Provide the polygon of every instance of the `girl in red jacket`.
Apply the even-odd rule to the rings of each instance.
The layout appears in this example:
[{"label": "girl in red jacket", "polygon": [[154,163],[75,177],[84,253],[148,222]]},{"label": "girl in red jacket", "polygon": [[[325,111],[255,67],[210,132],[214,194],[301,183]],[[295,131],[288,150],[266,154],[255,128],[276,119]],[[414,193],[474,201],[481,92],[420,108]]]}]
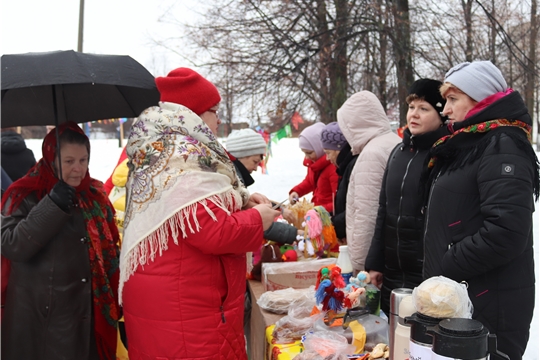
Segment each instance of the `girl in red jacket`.
[{"label": "girl in red jacket", "polygon": [[338,184],[338,176],[335,165],[328,161],[324,152],[321,140],[321,134],[326,125],[320,122],[312,125],[304,129],[299,136],[299,145],[301,149],[305,154],[304,165],[309,169],[304,180],[299,184],[293,187],[289,193],[289,201],[292,205],[301,197],[312,192],[312,201],[315,206],[323,206],[329,213],[333,213],[333,204]]}]

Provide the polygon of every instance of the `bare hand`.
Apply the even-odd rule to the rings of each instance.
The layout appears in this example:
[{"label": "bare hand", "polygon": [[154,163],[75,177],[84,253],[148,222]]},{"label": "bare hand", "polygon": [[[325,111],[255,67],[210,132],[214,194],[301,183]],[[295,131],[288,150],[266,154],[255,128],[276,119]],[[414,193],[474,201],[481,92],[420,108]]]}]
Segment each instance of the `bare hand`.
[{"label": "bare hand", "polygon": [[255,193],[251,194],[247,204],[244,207],[244,209],[249,209],[254,207],[259,204],[272,204],[271,202],[266,196],[259,193]]},{"label": "bare hand", "polygon": [[371,280],[371,284],[375,285],[376,287],[380,289],[382,285],[383,281],[383,274],[380,272],[372,270],[370,270],[369,273]]},{"label": "bare hand", "polygon": [[293,205],[297,202],[299,197],[297,192],[291,192],[289,195],[289,202],[292,206]]},{"label": "bare hand", "polygon": [[271,205],[267,204],[259,204],[254,206],[255,209],[259,212],[262,219],[263,225],[263,230],[266,230],[265,231],[273,224],[275,217],[279,216],[280,212],[280,211],[272,209]]},{"label": "bare hand", "polygon": [[282,213],[283,218],[289,223],[292,224],[296,221],[296,217],[292,211],[288,209],[283,208]]}]

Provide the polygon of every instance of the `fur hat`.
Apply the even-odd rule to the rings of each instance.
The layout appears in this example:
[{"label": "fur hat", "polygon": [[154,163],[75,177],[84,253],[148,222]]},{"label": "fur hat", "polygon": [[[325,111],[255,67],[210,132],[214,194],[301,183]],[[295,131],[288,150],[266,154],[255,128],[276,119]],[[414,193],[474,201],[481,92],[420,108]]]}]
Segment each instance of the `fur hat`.
[{"label": "fur hat", "polygon": [[446,120],[441,114],[444,108],[446,101],[440,93],[439,89],[442,84],[439,80],[427,79],[420,79],[414,82],[409,89],[408,96],[415,95],[420,99],[424,100],[430,104],[438,113],[441,120],[442,121]]},{"label": "fur hat", "polygon": [[266,152],[266,143],[262,135],[251,129],[246,128],[237,131],[233,131],[227,138],[225,144],[227,151],[236,158],[241,158],[254,155],[264,155]]},{"label": "fur hat", "polygon": [[190,109],[198,115],[202,114],[220,102],[221,98],[217,89],[212,83],[193,70],[181,67],[171,71],[166,77],[158,77],[154,80],[161,95],[160,101],[165,102],[170,102],[183,105]]},{"label": "fur hat", "polygon": [[340,150],[348,143],[341,131],[337,122],[332,122],[327,124],[323,130],[321,134],[321,140],[323,149],[336,150]]},{"label": "fur hat", "polygon": [[299,138],[299,144],[300,148],[306,150],[315,151],[317,159],[324,155],[324,152],[321,140],[321,134],[324,128],[325,128],[325,124],[318,122],[314,124],[307,127],[300,133]]},{"label": "fur hat", "polygon": [[503,92],[507,90],[507,84],[500,70],[494,64],[489,61],[476,61],[471,63],[467,62],[462,63],[455,66],[446,73],[445,78],[445,82],[449,82],[455,86],[477,102],[481,101],[489,96],[499,92]]}]

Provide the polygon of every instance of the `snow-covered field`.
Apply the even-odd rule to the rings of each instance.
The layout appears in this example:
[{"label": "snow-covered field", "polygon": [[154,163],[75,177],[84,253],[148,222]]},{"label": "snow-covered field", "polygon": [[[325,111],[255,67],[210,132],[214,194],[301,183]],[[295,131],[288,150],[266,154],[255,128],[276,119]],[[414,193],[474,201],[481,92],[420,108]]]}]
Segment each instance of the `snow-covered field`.
[{"label": "snow-covered field", "polygon": [[[281,140],[276,144],[272,143],[272,156],[268,163],[268,174],[254,173],[255,184],[250,187],[250,192],[259,192],[276,201],[280,202],[288,197],[289,190],[303,179],[306,173],[306,168],[302,166],[303,154],[298,148],[298,138],[286,138]],[[103,181],[107,180],[115,167],[122,149],[118,147],[118,140],[91,140],[90,176]],[[540,306],[538,295],[533,320],[531,327],[531,334],[528,347],[524,356],[524,360],[540,360],[539,353],[539,344],[540,340],[538,315]],[[536,267],[536,277],[539,278],[539,268],[540,260],[538,248],[540,233],[540,203],[537,203],[534,218],[535,251]],[[33,150],[36,159],[41,158],[41,140],[30,139],[26,141],[28,147]]]}]

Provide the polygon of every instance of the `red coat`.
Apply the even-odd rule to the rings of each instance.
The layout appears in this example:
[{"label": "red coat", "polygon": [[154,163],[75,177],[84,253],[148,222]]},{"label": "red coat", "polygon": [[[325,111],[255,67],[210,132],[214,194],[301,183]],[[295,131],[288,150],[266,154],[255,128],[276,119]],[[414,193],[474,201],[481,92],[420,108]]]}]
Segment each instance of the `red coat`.
[{"label": "red coat", "polygon": [[229,216],[212,203],[207,203],[219,221],[214,222],[202,206],[198,207],[197,218],[202,229],[196,233],[189,233],[187,238],[178,238],[178,246],[169,238],[168,249],[148,265],[140,266],[124,285],[123,296],[123,305],[130,360],[194,359],[203,360],[236,359],[247,359],[243,328],[244,294],[246,287],[246,252],[255,251],[260,245],[263,235],[262,220],[257,210],[253,209],[237,212]]},{"label": "red coat", "polygon": [[316,206],[321,205],[330,213],[332,213],[333,209],[334,198],[337,190],[339,178],[335,166],[326,159],[326,156],[322,156],[314,162],[306,158],[305,159],[303,164],[308,167],[308,173],[304,180],[293,188],[289,193],[297,192],[300,198],[301,197],[313,191],[312,201]]}]

